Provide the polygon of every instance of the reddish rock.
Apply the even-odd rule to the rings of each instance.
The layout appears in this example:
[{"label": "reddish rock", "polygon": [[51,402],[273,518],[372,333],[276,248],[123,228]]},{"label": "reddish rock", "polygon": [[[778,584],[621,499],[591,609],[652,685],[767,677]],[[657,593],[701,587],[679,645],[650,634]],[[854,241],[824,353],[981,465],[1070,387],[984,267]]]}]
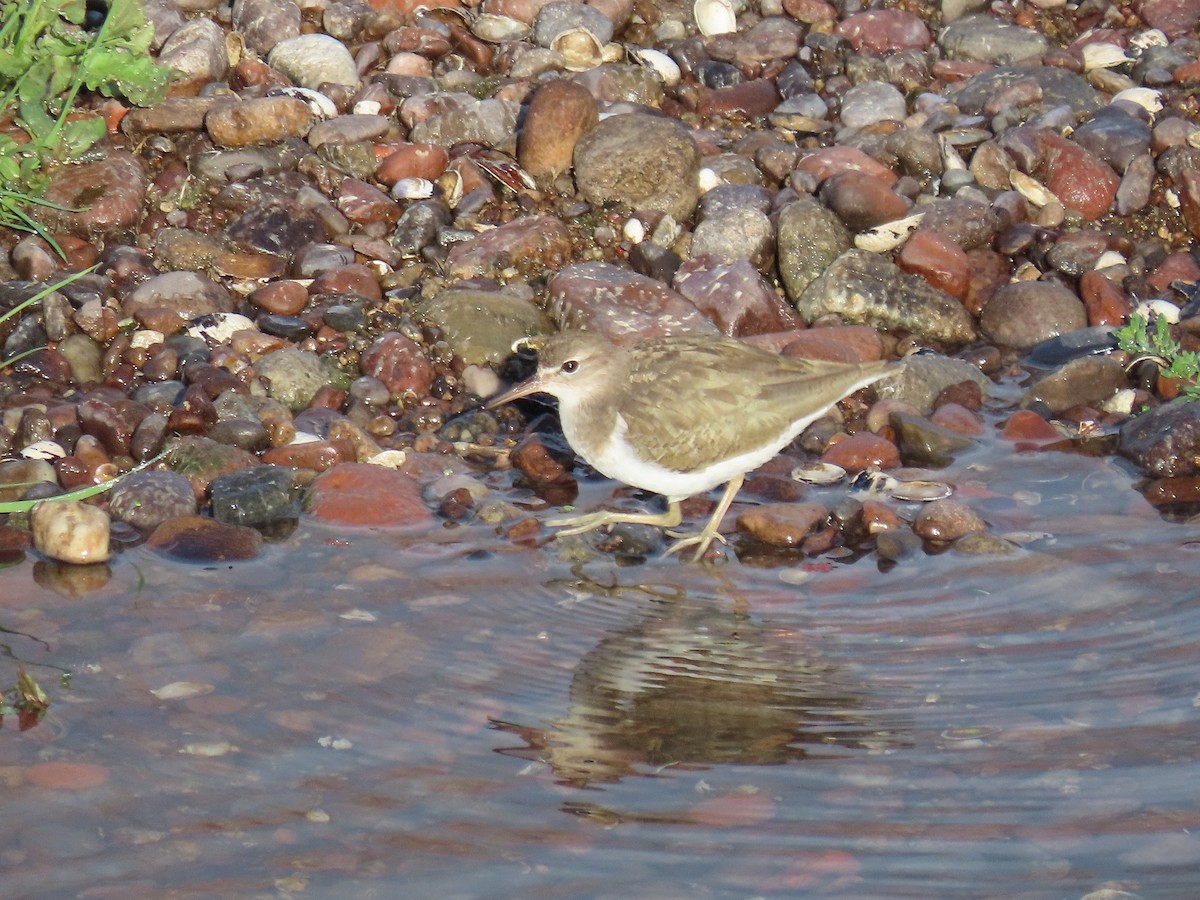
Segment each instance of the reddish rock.
[{"label": "reddish rock", "polygon": [[499,277],[511,269],[519,273],[541,275],[546,269],[558,269],[571,256],[572,242],[570,234],[558,218],[550,216],[527,216],[482,233],[476,237],[455,244],[448,254],[446,263],[447,275],[452,279],[464,279],[476,277]]},{"label": "reddish rock", "polygon": [[922,506],[913,523],[913,531],[921,537],[927,540],[946,542],[954,541],[969,534],[985,531],[987,526],[982,519],[962,502],[954,499],[942,499],[927,503]]},{"label": "reddish rock", "polygon": [[882,342],[877,331],[870,326],[852,325],[838,325],[816,328],[794,334],[782,349],[782,355],[824,359],[832,361],[863,362],[881,359],[883,354]]},{"label": "reddish rock", "polygon": [[302,137],[313,124],[314,118],[306,103],[299,99],[286,96],[249,98],[241,101],[221,103],[213,107],[204,117],[205,128],[216,145],[232,148],[273,144],[291,137]]},{"label": "reddish rock", "polygon": [[328,294],[356,294],[372,300],[382,300],[382,291],[377,273],[367,265],[359,263],[353,263],[324,271],[314,277],[308,288],[309,296],[316,296]]},{"label": "reddish rock", "polygon": [[298,282],[289,280],[277,280],[256,289],[248,297],[249,301],[257,307],[269,313],[292,316],[299,314],[308,305],[309,297],[307,289]]},{"label": "reddish rock", "polygon": [[1065,441],[1064,436],[1042,417],[1029,410],[1021,410],[1014,413],[1007,421],[1001,431],[1001,437],[1015,443],[1018,450],[1036,449],[1048,445]]},{"label": "reddish rock", "polygon": [[992,70],[996,66],[986,62],[967,60],[942,60],[934,62],[930,72],[937,78],[947,83],[953,83],[965,80]]},{"label": "reddish rock", "polygon": [[369,464],[349,463],[334,467],[316,478],[309,489],[308,510],[313,517],[338,524],[382,527],[427,526],[433,522],[433,515],[424,504],[419,486],[410,476],[395,470]]},{"label": "reddish rock", "polygon": [[1189,252],[1178,251],[1167,255],[1163,260],[1147,277],[1148,282],[1158,291],[1165,291],[1172,282],[1176,280],[1191,283],[1200,281],[1200,265]]},{"label": "reddish rock", "polygon": [[425,355],[420,345],[398,332],[387,332],[376,339],[361,356],[360,367],[363,375],[374,377],[383,382],[394,397],[410,393],[418,397],[425,396],[428,392],[435,374],[433,367]]},{"label": "reddish rock", "polygon": [[400,217],[402,210],[399,204],[378,188],[357,178],[344,178],[340,186],[336,204],[339,211],[351,222],[357,224],[365,224],[377,222],[393,225]]},{"label": "reddish rock", "polygon": [[862,519],[864,528],[871,534],[900,529],[902,525],[902,521],[891,506],[878,500],[864,499],[862,509]]},{"label": "reddish rock", "polygon": [[846,146],[839,146],[819,149],[808,154],[797,163],[796,170],[813,176],[819,184],[826,179],[845,172],[859,172],[877,178],[889,186],[895,183],[897,176],[887,167],[857,148]]},{"label": "reddish rock", "polygon": [[262,550],[263,538],[258,531],[250,527],[223,523],[205,516],[187,515],[169,519],[156,527],[146,542],[147,548],[177,560],[188,562],[222,562],[252,559]]},{"label": "reddish rock", "polygon": [[704,255],[685,261],[676,272],[673,281],[674,288],[691,302],[727,335],[742,336],[788,330],[798,327],[799,320],[794,311],[768,284],[748,260],[738,260],[730,263],[722,262]]},{"label": "reddish rock", "polygon": [[895,261],[904,271],[919,275],[935,287],[961,300],[965,300],[968,294],[971,278],[971,269],[967,254],[948,236],[934,230],[918,230],[906,241]]},{"label": "reddish rock", "polygon": [[1200,237],[1200,172],[1190,169],[1180,169],[1176,186],[1178,195],[1181,202],[1181,210],[1184,221],[1193,237]]},{"label": "reddish rock", "polygon": [[25,779],[32,784],[45,788],[74,791],[84,790],[100,786],[108,780],[109,771],[107,767],[97,764],[61,761],[51,761],[32,765],[24,770]]},{"label": "reddish rock", "polygon": [[313,471],[325,471],[337,465],[355,460],[354,448],[343,441],[308,441],[270,449],[264,452],[262,459],[264,463],[299,469],[305,469]]},{"label": "reddish rock", "polygon": [[422,178],[434,181],[444,172],[449,162],[449,155],[445,148],[432,144],[401,143],[380,164],[376,172],[378,180],[389,186],[404,178]]},{"label": "reddish rock", "polygon": [[63,208],[56,209],[38,204],[30,209],[30,213],[52,230],[66,231],[87,238],[108,232],[132,227],[140,220],[148,182],[141,162],[127,150],[111,150],[101,161],[61,166],[52,171],[43,197],[47,202]]},{"label": "reddish rock", "polygon": [[718,334],[718,328],[682,296],[659,281],[609,263],[593,262],[567,266],[550,280],[548,287],[548,312],[562,329],[578,328],[597,332],[618,343],[631,343],[645,338],[691,332]]},{"label": "reddish rock", "polygon": [[755,79],[726,87],[704,92],[701,97],[697,111],[703,118],[734,116],[748,118],[765,116],[774,111],[781,99],[773,81],[766,79]]},{"label": "reddish rock", "polygon": [[977,436],[983,434],[983,425],[977,416],[969,409],[956,403],[947,403],[938,407],[930,417],[930,421],[937,425],[958,433],[970,436]]},{"label": "reddish rock", "polygon": [[843,438],[835,437],[821,457],[822,461],[840,466],[848,472],[858,472],[870,469],[885,469],[898,467],[900,463],[899,451],[894,443],[879,435],[868,432],[861,432]]},{"label": "reddish rock", "polygon": [[753,507],[740,514],[737,519],[738,529],[763,542],[775,546],[793,547],[801,544],[806,537],[828,520],[829,510],[824,504],[817,502],[798,503],[774,503]]},{"label": "reddish rock", "polygon": [[525,171],[535,178],[553,179],[571,169],[574,151],[580,137],[592,129],[598,123],[598,109],[596,101],[588,90],[578,83],[564,79],[558,79],[546,83],[536,91],[530,101],[518,140],[517,150],[518,160]]},{"label": "reddish rock", "polygon": [[1104,325],[1117,327],[1123,325],[1133,308],[1133,303],[1126,295],[1122,287],[1096,271],[1089,271],[1082,276],[1079,284],[1081,297],[1085,305],[1089,326]]},{"label": "reddish rock", "polygon": [[1009,283],[1012,267],[1012,260],[990,249],[979,248],[967,251],[969,277],[968,290],[963,303],[973,316],[978,316],[984,306],[998,288]]},{"label": "reddish rock", "polygon": [[877,54],[900,50],[926,50],[932,42],[932,37],[925,23],[916,15],[896,9],[885,9],[857,13],[849,16],[837,25],[834,33],[847,39],[856,51]]},{"label": "reddish rock", "polygon": [[839,216],[849,229],[855,232],[862,232],[881,224],[904,217],[909,211],[909,202],[894,192],[883,180],[859,171],[848,171],[827,178],[821,185],[820,198]]},{"label": "reddish rock", "polygon": [[1093,154],[1071,141],[1054,135],[1044,135],[1043,140],[1046,151],[1046,186],[1066,207],[1077,210],[1088,220],[1095,220],[1109,210],[1120,184],[1120,178],[1112,168]]},{"label": "reddish rock", "polygon": [[817,23],[834,21],[837,17],[837,11],[835,7],[823,0],[783,0],[783,11],[790,17],[802,23],[811,25]]},{"label": "reddish rock", "polygon": [[1200,476],[1190,475],[1164,478],[1152,481],[1141,490],[1149,504],[1158,507],[1179,504],[1200,504]]},{"label": "reddish rock", "polygon": [[510,457],[513,467],[532,480],[538,483],[550,483],[569,477],[569,470],[565,460],[566,455],[549,444],[543,435],[535,433],[524,436],[512,450]]},{"label": "reddish rock", "polygon": [[1051,282],[1025,281],[1005,285],[998,288],[984,308],[980,320],[981,329],[991,339],[1001,344],[1018,349],[1027,349],[1043,340],[1070,332],[1086,326],[1087,322],[1086,310],[1074,292]]},{"label": "reddish rock", "polygon": [[1194,28],[1200,18],[1200,0],[1141,0],[1133,5],[1141,19],[1150,27],[1160,29],[1171,39],[1182,37]]}]

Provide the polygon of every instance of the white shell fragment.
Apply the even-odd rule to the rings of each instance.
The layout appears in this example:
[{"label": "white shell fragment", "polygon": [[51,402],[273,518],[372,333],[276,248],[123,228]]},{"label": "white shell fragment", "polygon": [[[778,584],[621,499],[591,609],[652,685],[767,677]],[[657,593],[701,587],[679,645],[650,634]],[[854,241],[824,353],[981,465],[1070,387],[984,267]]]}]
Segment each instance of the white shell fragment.
[{"label": "white shell fragment", "polygon": [[666,86],[671,87],[679,84],[682,78],[682,74],[679,65],[667,54],[658,50],[627,45],[625,49],[629,57],[635,62],[654,72],[657,76]]},{"label": "white shell fragment", "polygon": [[952,489],[948,484],[932,481],[912,481],[904,482],[898,481],[888,489],[889,495],[895,499],[910,501],[927,502],[948,497],[953,493]]},{"label": "white shell fragment", "polygon": [[510,41],[518,41],[524,38],[531,30],[529,25],[516,19],[507,16],[492,14],[484,14],[477,17],[471,25],[471,31],[477,37],[490,43],[502,43]]},{"label": "white shell fragment", "polygon": [[697,176],[697,180],[699,191],[703,194],[723,184],[723,179],[712,168],[704,167],[699,170]]},{"label": "white shell fragment", "polygon": [[550,42],[549,49],[559,54],[564,59],[564,66],[568,71],[577,72],[587,71],[596,67],[604,61],[604,46],[588,28],[578,27],[562,31]]},{"label": "white shell fragment", "polygon": [[1155,28],[1135,33],[1129,37],[1128,42],[1129,48],[1135,53],[1140,54],[1153,46],[1169,46],[1169,40],[1163,31]]},{"label": "white shell fragment", "polygon": [[379,101],[373,100],[359,100],[353,107],[352,112],[356,115],[378,115],[382,109],[382,105]]},{"label": "white shell fragment", "polygon": [[921,212],[906,217],[879,225],[855,236],[855,245],[858,249],[880,253],[889,251],[904,243],[923,219],[925,213]]},{"label": "white shell fragment", "polygon": [[1085,71],[1091,71],[1098,68],[1113,68],[1133,60],[1118,45],[1108,42],[1088,43],[1082,47],[1083,64]]},{"label": "white shell fragment", "polygon": [[1124,255],[1114,250],[1106,250],[1097,259],[1093,267],[1096,270],[1101,270],[1109,267],[1127,264],[1127,260]]},{"label": "white shell fragment", "polygon": [[213,313],[194,320],[187,330],[188,335],[201,338],[216,344],[228,343],[235,332],[245,330],[257,330],[254,322],[245,316],[233,313]]},{"label": "white shell fragment", "polygon": [[284,86],[271,89],[267,92],[267,96],[286,96],[302,100],[317,119],[330,119],[338,116],[338,109],[332,100],[326,95],[314,89],[297,86]]},{"label": "white shell fragment", "polygon": [[1014,168],[1009,174],[1009,180],[1015,190],[1031,203],[1038,207],[1044,207],[1057,200],[1056,196],[1038,181]]},{"label": "white shell fragment", "polygon": [[390,192],[393,199],[400,200],[410,200],[427,199],[433,195],[435,187],[434,182],[418,177],[407,177],[399,180],[394,184]]},{"label": "white shell fragment", "polygon": [[1162,317],[1170,324],[1178,324],[1180,317],[1180,309],[1168,301],[1160,299],[1155,299],[1139,303],[1133,314],[1140,315],[1148,321],[1155,318]]},{"label": "white shell fragment", "polygon": [[65,457],[66,453],[65,449],[55,441],[49,440],[43,440],[29,444],[19,452],[21,456],[28,459],[48,461]]},{"label": "white shell fragment", "polygon": [[634,244],[641,243],[646,237],[644,224],[637,218],[630,218],[623,225],[622,232],[625,239]]},{"label": "white shell fragment", "polygon": [[1113,102],[1122,101],[1135,103],[1151,113],[1156,113],[1162,110],[1163,106],[1160,91],[1154,89],[1142,87],[1133,87],[1121,91],[1113,96]]},{"label": "white shell fragment", "polygon": [[693,7],[693,17],[700,32],[704,37],[727,33],[733,33],[737,31],[736,13],[731,0],[695,0]]},{"label": "white shell fragment", "polygon": [[812,484],[825,485],[837,483],[846,477],[846,469],[831,463],[811,462],[798,466],[791,471],[790,476],[793,480],[805,482]]}]

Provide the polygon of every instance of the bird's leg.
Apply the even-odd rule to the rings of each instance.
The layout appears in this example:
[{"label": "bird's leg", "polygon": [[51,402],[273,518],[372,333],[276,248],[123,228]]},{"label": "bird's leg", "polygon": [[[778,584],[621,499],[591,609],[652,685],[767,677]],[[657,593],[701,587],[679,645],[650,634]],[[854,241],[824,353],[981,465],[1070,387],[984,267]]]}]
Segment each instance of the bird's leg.
[{"label": "bird's leg", "polygon": [[682,515],[679,502],[674,500],[668,504],[668,509],[662,513],[639,513],[605,510],[577,516],[556,517],[547,520],[546,524],[555,527],[567,526],[555,536],[564,536],[578,534],[602,527],[609,529],[616,524],[639,524],[669,528],[679,525],[682,520]]},{"label": "bird's leg", "polygon": [[692,533],[667,531],[667,535],[679,539],[666,550],[667,555],[695,545],[697,549],[692,559],[699,562],[714,539],[726,544],[725,538],[718,531],[722,520],[744,482],[744,475],[738,475],[727,484],[724,492],[713,513],[701,531]]}]

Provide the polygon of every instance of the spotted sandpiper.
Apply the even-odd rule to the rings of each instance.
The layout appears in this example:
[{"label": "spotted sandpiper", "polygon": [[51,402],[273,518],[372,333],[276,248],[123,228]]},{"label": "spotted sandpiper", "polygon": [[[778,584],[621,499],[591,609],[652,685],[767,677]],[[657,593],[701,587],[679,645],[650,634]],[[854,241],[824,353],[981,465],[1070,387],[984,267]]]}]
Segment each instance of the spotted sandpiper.
[{"label": "spotted sandpiper", "polygon": [[[717,530],[748,472],[764,464],[843,397],[886,376],[890,364],[883,362],[851,364],[782,357],[721,336],[687,335],[649,339],[622,348],[595,334],[571,330],[549,338],[539,350],[536,374],[487,402],[489,408],[539,392],[557,397],[562,430],[573,450],[602,475],[667,497],[669,509],[657,515],[608,510],[547,520],[550,526],[565,526],[560,535],[576,534],[622,522],[662,526],[675,540],[667,554],[695,546],[694,560],[700,560],[713,540],[725,541]],[[682,520],[680,501],[725,483],[725,492],[702,530],[692,533],[671,532]]]}]

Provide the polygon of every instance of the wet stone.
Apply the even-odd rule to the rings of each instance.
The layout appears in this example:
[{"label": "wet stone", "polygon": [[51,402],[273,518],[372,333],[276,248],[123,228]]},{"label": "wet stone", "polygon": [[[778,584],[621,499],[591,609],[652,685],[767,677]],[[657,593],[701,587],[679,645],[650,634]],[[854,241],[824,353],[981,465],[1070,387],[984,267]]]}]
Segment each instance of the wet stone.
[{"label": "wet stone", "polygon": [[881,436],[864,431],[832,442],[822,456],[820,461],[838,466],[850,473],[862,472],[869,469],[880,470],[898,467],[900,463],[900,456],[896,445]]},{"label": "wet stone", "polygon": [[1042,108],[1068,107],[1076,119],[1082,119],[1099,109],[1106,102],[1102,95],[1081,76],[1064,68],[1036,65],[1002,66],[968,78],[947,92],[947,98],[958,106],[962,112],[972,115],[982,114],[990,99],[998,93],[1018,82],[1032,80],[1042,92]]},{"label": "wet stone", "polygon": [[715,323],[722,332],[734,336],[740,336],[790,330],[798,325],[796,314],[746,259],[726,264],[710,257],[697,256],[682,264],[675,273],[673,283],[674,289],[695,305],[697,309]]},{"label": "wet stone", "polygon": [[842,99],[841,118],[843,125],[849,128],[860,128],[889,120],[901,121],[907,116],[907,110],[904,95],[891,84],[874,81],[868,81],[856,85],[848,90]]},{"label": "wet stone", "polygon": [[190,482],[183,476],[168,470],[145,470],[124,477],[107,495],[109,512],[115,520],[126,523],[144,531],[149,531],[168,519],[197,512],[197,501]]},{"label": "wet stone", "polygon": [[1124,173],[1132,159],[1149,153],[1151,138],[1150,126],[1143,120],[1116,106],[1108,106],[1099,110],[1087,121],[1078,126],[1071,135],[1071,140],[1114,168],[1117,172]]},{"label": "wet stone", "polygon": [[882,54],[891,51],[909,49],[923,50],[930,46],[932,38],[924,22],[915,14],[895,9],[886,9],[856,13],[847,17],[835,27],[834,33],[846,39],[856,51],[877,54]]},{"label": "wet stone", "polygon": [[341,378],[335,364],[310,352],[293,349],[284,349],[269,353],[255,363],[255,372],[267,382],[267,395],[294,410],[302,409],[308,405],[319,389]]},{"label": "wet stone", "polygon": [[920,275],[934,287],[960,300],[965,300],[970,282],[970,263],[964,250],[949,237],[933,230],[917,230],[905,243],[897,256],[896,261],[900,268],[908,273]]},{"label": "wet stone", "polygon": [[0,502],[10,501],[23,499],[30,488],[39,484],[56,485],[58,480],[54,467],[46,461],[27,459],[0,460]]},{"label": "wet stone", "polygon": [[64,231],[87,238],[131,227],[139,221],[147,187],[147,180],[142,163],[128,151],[114,149],[100,161],[57,167],[50,176],[44,194],[45,201],[65,209],[56,209],[38,204],[30,213],[51,230]]},{"label": "wet stone", "polygon": [[1051,45],[1045,36],[1033,30],[987,15],[968,15],[946,26],[939,35],[939,44],[949,60],[971,60],[1006,65],[1041,57]]},{"label": "wet stone", "polygon": [[965,251],[990,246],[1002,227],[1003,221],[998,213],[990,205],[956,197],[936,200],[920,208],[925,214],[917,230],[935,231],[948,237]]},{"label": "wet stone", "polygon": [[570,256],[572,241],[566,227],[556,218],[548,216],[530,216],[496,227],[469,240],[454,244],[447,257],[447,274],[452,279],[464,279],[482,276],[495,277],[523,271],[532,273],[559,268]]},{"label": "wet stone", "polygon": [[1181,401],[1177,400],[1132,418],[1120,428],[1118,452],[1133,462],[1152,477],[1159,478],[1192,475],[1200,472],[1200,401]]},{"label": "wet stone", "polygon": [[172,82],[169,89],[171,94],[177,96],[195,96],[207,84],[221,81],[228,68],[228,53],[225,32],[212,18],[198,17],[188,21],[172,33],[163,45],[158,56],[158,64],[181,73]]},{"label": "wet stone", "polygon": [[529,300],[504,293],[462,289],[448,289],[421,303],[413,310],[418,319],[436,328],[455,354],[468,364],[499,364],[511,354],[513,343],[522,338],[545,333],[553,329],[544,312]]},{"label": "wet stone", "polygon": [[1127,387],[1128,381],[1123,366],[1115,358],[1108,356],[1089,356],[1069,362],[1060,369],[1038,380],[1022,397],[1021,405],[1027,407],[1036,403],[1043,404],[1053,413],[1059,413],[1076,406],[1098,406],[1113,395],[1116,391]]},{"label": "wet stone", "polygon": [[315,213],[294,202],[275,199],[255,204],[227,227],[226,233],[230,240],[247,249],[290,259],[301,247],[325,239],[325,228]]},{"label": "wet stone", "polygon": [[942,499],[923,504],[913,523],[913,531],[925,540],[944,542],[952,542],[971,534],[986,531],[986,525],[982,519],[964,503],[953,499]]},{"label": "wet stone", "polygon": [[142,283],[122,301],[122,311],[127,315],[136,315],[143,311],[151,309],[166,309],[186,319],[209,314],[233,311],[233,300],[228,291],[222,286],[200,273],[180,271],[153,276]]},{"label": "wet stone", "polygon": [[737,519],[737,528],[757,540],[773,546],[786,547],[797,547],[812,533],[828,523],[830,511],[823,503],[815,502],[797,503],[771,503],[754,507],[740,514]]},{"label": "wet stone", "polygon": [[749,208],[740,208],[712,216],[706,216],[693,233],[691,252],[695,256],[707,256],[725,261],[747,260],[760,271],[768,271],[774,263],[775,239],[774,231],[766,215],[761,211]]},{"label": "wet stone", "polygon": [[170,519],[157,526],[148,538],[145,546],[151,550],[181,562],[202,563],[239,561],[253,559],[262,551],[263,536],[253,528],[223,523],[204,516],[186,515]]},{"label": "wet stone", "polygon": [[820,197],[839,217],[852,232],[862,232],[884,223],[904,217],[909,212],[909,203],[897,194],[883,181],[859,172],[844,172],[826,179],[820,188]]},{"label": "wet stone", "polygon": [[53,500],[37,504],[30,515],[34,547],[40,553],[52,559],[73,564],[103,563],[109,558],[110,521],[108,515],[97,507],[73,500]]},{"label": "wet stone", "polygon": [[433,521],[433,516],[425,505],[417,481],[399,471],[365,464],[349,463],[332,468],[315,479],[310,488],[307,504],[308,513],[316,518],[344,525],[371,526],[412,526],[425,527]]},{"label": "wet stone", "polygon": [[1032,281],[1009,284],[999,287],[984,308],[980,323],[985,334],[1002,345],[1020,349],[1027,349],[1042,341],[1087,326],[1085,306],[1071,290],[1046,282]]},{"label": "wet stone", "polygon": [[562,330],[579,329],[596,331],[618,342],[628,342],[644,338],[689,332],[717,333],[716,326],[683,297],[661,282],[609,263],[595,262],[568,265],[549,281],[547,310]]},{"label": "wet stone", "polygon": [[935,424],[928,419],[901,412],[893,412],[888,420],[895,433],[901,457],[906,464],[946,467],[958,456],[974,447],[976,442],[967,436]]},{"label": "wet stone", "polygon": [[265,465],[241,470],[214,479],[208,488],[213,519],[231,524],[259,527],[283,520],[297,518],[301,512],[290,469]]},{"label": "wet stone", "polygon": [[838,257],[852,247],[850,235],[838,216],[811,197],[803,197],[780,210],[777,227],[778,263],[781,278],[791,301],[796,302],[804,292]]},{"label": "wet stone", "polygon": [[689,219],[699,200],[699,192],[696,179],[699,157],[695,142],[686,128],[673,120],[632,113],[608,117],[584,135],[576,145],[574,159],[576,179],[580,194],[598,206],[608,202],[623,203],[631,208],[661,210],[683,223]]},{"label": "wet stone", "polygon": [[270,435],[261,422],[250,419],[231,418],[218,421],[207,431],[207,437],[214,441],[252,452],[260,452],[266,450],[271,444]]},{"label": "wet stone", "polygon": [[410,393],[419,397],[427,394],[434,377],[434,371],[422,348],[412,340],[397,332],[388,332],[378,337],[363,354],[360,361],[362,374],[374,377],[386,385],[393,396],[403,396]]},{"label": "wet stone", "polygon": [[951,343],[964,343],[974,338],[974,327],[970,316],[960,302],[917,276],[907,274],[885,258],[861,250],[849,250],[841,255],[800,297],[797,307],[808,323],[826,314],[834,314],[849,322],[864,323],[888,329],[902,329],[925,338]]},{"label": "wet stone", "polygon": [[1073,141],[1055,136],[1044,138],[1047,150],[1046,169],[1046,186],[1067,208],[1078,210],[1087,220],[1094,220],[1107,212],[1113,201],[1120,183],[1120,178],[1109,165]]},{"label": "wet stone", "polygon": [[259,464],[257,458],[249,452],[199,436],[188,436],[175,439],[171,445],[165,461],[168,466],[188,479],[197,498],[204,496],[211,481],[220,475]]}]

